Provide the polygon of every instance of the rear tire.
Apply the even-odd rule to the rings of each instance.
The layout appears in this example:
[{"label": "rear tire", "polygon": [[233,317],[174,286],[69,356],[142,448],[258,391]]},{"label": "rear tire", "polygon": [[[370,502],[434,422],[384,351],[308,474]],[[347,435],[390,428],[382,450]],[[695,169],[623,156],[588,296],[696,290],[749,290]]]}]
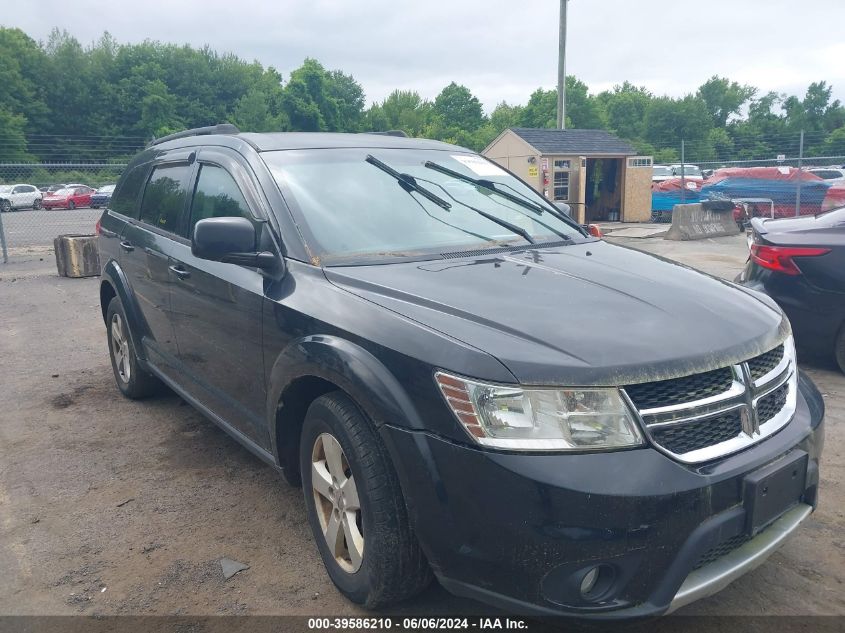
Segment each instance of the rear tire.
[{"label": "rear tire", "polygon": [[370,609],[405,600],[423,590],[431,581],[432,573],[411,527],[398,479],[386,450],[373,425],[344,393],[337,391],[321,396],[310,405],[304,421],[300,445],[300,463],[308,520],[328,574],[338,589],[351,601]]},{"label": "rear tire", "polygon": [[845,374],[845,324],[843,324],[835,341],[834,350],[836,361],[841,371]]},{"label": "rear tire", "polygon": [[113,297],[108,306],[106,319],[107,327],[107,337],[112,367],[117,386],[123,395],[131,399],[139,399],[151,396],[159,391],[161,387],[160,380],[140,367],[135,352],[128,323],[122,303],[118,297]]},{"label": "rear tire", "polygon": [[39,198],[33,202],[33,207],[32,205],[33,210],[40,210],[42,206],[42,200]]}]

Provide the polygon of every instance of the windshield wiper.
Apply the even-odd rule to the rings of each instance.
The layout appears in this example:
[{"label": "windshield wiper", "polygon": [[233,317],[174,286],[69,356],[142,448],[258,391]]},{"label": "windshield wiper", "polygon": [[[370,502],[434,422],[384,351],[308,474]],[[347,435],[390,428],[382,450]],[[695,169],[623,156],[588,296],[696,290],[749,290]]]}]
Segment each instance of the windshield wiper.
[{"label": "windshield wiper", "polygon": [[496,194],[524,208],[532,211],[539,215],[547,211],[554,216],[568,224],[567,220],[555,209],[549,208],[545,208],[526,199],[520,196],[503,191],[497,187],[497,183],[493,181],[485,179],[477,179],[453,170],[431,161],[424,162],[425,167],[471,184]]},{"label": "windshield wiper", "polygon": [[444,190],[447,195],[458,204],[471,210],[491,221],[507,229],[513,233],[522,237],[531,244],[536,243],[529,232],[522,228],[510,222],[460,200],[456,198],[440,184],[429,180],[421,179],[425,182],[432,184]]},{"label": "windshield wiper", "polygon": [[388,165],[371,155],[367,155],[365,161],[380,169],[395,178],[402,188],[409,192],[415,191],[435,204],[448,211],[451,207],[451,204],[418,184],[412,175],[405,173],[400,173]]}]

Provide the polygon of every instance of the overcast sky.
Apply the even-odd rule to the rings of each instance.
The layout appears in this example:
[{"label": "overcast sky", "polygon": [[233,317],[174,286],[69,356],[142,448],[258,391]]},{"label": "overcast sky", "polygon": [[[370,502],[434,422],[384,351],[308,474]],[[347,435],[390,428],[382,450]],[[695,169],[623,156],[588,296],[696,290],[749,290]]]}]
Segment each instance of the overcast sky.
[{"label": "overcast sky", "polygon": [[[363,86],[369,102],[382,99],[395,88],[412,89],[431,99],[452,80],[468,86],[489,111],[499,102],[524,103],[537,86],[551,88],[556,84],[558,0],[430,0],[426,2],[387,0],[139,0],[135,1],[34,0],[17,3],[0,17],[2,25],[19,27],[36,39],[45,40],[53,27],[66,28],[84,44],[91,44],[106,29],[122,43],[150,39],[210,47],[276,67],[285,77],[309,55],[328,67],[352,74]],[[845,101],[845,0],[700,0],[570,0],[567,71],[586,82],[593,94],[628,79],[657,93],[679,96],[692,91],[714,73],[767,90],[803,95],[810,81],[825,80],[833,84],[835,97]]]}]

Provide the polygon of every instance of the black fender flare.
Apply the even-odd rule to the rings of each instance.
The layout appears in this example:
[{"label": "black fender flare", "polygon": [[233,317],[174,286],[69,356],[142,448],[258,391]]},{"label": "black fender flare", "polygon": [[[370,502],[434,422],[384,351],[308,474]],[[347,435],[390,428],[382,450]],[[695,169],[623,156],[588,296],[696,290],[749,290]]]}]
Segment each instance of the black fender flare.
[{"label": "black fender flare", "polygon": [[[141,342],[144,336],[149,334],[149,328],[138,305],[137,299],[124,272],[115,260],[111,259],[102,267],[101,276],[101,290],[103,284],[109,284],[120,299],[124,309],[128,323],[130,340],[137,358],[141,360],[146,360],[146,355]],[[108,306],[101,306],[104,316]]]},{"label": "black fender flare", "polygon": [[348,394],[378,428],[386,423],[418,429],[424,428],[420,416],[399,380],[371,353],[355,343],[339,337],[326,335],[310,335],[291,342],[279,355],[275,361],[268,380],[267,418],[270,431],[271,450],[282,467],[286,466],[284,458],[285,447],[278,445],[278,434],[276,430],[277,415],[282,415],[280,423],[284,424],[283,397],[287,389],[300,379],[313,377],[330,382]]}]

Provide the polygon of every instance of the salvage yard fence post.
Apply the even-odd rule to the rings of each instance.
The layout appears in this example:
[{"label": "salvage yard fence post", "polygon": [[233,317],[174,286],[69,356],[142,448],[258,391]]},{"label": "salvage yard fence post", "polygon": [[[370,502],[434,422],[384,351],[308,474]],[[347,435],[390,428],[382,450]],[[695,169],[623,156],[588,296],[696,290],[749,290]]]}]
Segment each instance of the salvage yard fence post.
[{"label": "salvage yard fence post", "polygon": [[5,234],[3,224],[2,213],[0,213],[0,247],[2,247],[3,263],[8,263],[8,252]]}]

